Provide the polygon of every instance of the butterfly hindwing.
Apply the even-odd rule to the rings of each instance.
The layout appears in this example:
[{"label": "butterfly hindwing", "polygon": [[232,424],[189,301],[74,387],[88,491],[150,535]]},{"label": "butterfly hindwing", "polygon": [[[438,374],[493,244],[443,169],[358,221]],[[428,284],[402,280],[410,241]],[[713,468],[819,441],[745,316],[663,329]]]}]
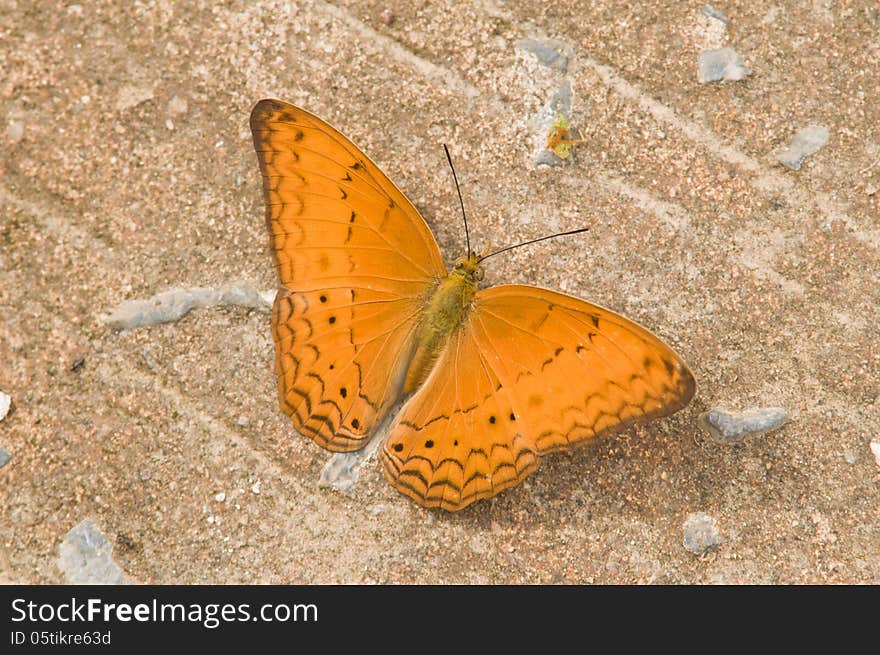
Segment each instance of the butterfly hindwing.
[{"label": "butterfly hindwing", "polygon": [[280,405],[291,417],[297,430],[332,451],[353,451],[363,447],[388,407],[396,398],[420,305],[415,300],[388,297],[384,292],[358,289],[360,301],[352,301],[353,289],[338,289],[298,293],[282,289],[277,292],[273,312],[272,329],[275,345]]},{"label": "butterfly hindwing", "polygon": [[388,477],[400,490],[422,504],[456,510],[512,486],[537,468],[539,455],[622,429],[635,421],[671,414],[686,405],[695,391],[694,377],[678,355],[649,331],[608,310],[565,295],[536,287],[510,285],[478,290],[472,307],[460,330],[452,336],[427,381],[406,404],[383,446],[381,456]]},{"label": "butterfly hindwing", "polygon": [[334,128],[307,111],[277,100],[262,100],[253,108],[250,127],[263,178],[266,213],[280,284],[274,306],[272,323],[281,406],[292,418],[297,429],[331,450],[355,451],[367,442],[372,429],[395,399],[400,376],[426,294],[446,272],[433,235],[413,205],[365,154]]}]

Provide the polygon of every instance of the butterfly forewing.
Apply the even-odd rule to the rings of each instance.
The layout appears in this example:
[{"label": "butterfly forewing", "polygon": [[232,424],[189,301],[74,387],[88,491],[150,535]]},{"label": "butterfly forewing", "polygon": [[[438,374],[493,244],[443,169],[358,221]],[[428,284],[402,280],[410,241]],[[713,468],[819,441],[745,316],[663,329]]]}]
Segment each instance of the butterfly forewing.
[{"label": "butterfly forewing", "polygon": [[266,213],[280,284],[274,306],[272,323],[281,406],[292,418],[297,429],[331,450],[351,451],[362,447],[396,395],[400,376],[411,352],[413,333],[429,291],[446,273],[438,247],[427,225],[409,201],[365,154],[334,128],[307,111],[277,100],[263,100],[256,105],[251,116],[251,129],[263,179]]}]

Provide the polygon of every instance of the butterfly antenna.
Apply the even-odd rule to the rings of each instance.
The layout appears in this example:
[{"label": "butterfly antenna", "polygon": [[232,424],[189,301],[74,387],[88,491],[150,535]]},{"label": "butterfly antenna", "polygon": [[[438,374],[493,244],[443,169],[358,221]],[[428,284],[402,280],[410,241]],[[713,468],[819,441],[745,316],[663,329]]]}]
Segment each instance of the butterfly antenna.
[{"label": "butterfly antenna", "polygon": [[495,251],[483,256],[478,259],[478,262],[481,262],[488,258],[501,253],[517,248],[553,238],[577,234],[588,231],[589,227],[573,230],[554,234],[531,240],[517,244],[508,246]]},{"label": "butterfly antenna", "polygon": [[463,218],[466,236],[467,255],[470,256],[471,252],[468,227],[464,207],[463,201],[459,185],[448,147],[443,143],[444,150],[446,154],[452,173],[459,199]]}]

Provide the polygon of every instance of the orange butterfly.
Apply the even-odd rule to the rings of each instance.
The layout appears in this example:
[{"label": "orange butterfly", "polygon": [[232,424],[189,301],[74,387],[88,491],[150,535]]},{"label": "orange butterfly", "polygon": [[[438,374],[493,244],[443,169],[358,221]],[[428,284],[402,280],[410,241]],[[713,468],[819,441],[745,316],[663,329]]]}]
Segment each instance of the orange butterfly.
[{"label": "orange butterfly", "polygon": [[364,447],[383,418],[399,399],[409,396],[383,443],[380,456],[389,481],[418,503],[454,511],[513,486],[538,467],[540,456],[620,429],[638,420],[668,415],[684,407],[695,393],[695,379],[678,354],[647,330],[607,309],[538,286],[508,285],[477,289],[483,274],[480,257],[470,251],[447,272],[433,234],[413,205],[367,156],[338,131],[308,111],[268,98],[255,105],[250,124],[263,178],[267,217],[280,283],[274,304],[272,323],[281,407],[292,419],[296,429],[331,451],[355,451]]}]

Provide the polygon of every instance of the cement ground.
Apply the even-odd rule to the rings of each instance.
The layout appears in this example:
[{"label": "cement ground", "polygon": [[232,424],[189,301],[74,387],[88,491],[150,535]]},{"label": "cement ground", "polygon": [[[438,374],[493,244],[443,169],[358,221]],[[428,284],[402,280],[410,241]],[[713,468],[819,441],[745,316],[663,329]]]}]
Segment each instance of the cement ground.
[{"label": "cement ground", "polygon": [[[153,583],[879,583],[880,579],[880,473],[867,444],[880,435],[880,284],[880,7],[876,2],[726,1],[715,4],[730,19],[724,28],[701,14],[701,1],[512,2],[390,1],[56,3],[1,0],[0,25],[0,389],[12,396],[14,409],[0,424],[0,443],[13,457],[0,471],[0,582],[58,583],[58,546],[70,528],[89,516],[114,545],[114,558],[132,579]],[[240,309],[205,309],[172,324],[116,334],[99,318],[120,303],[175,288],[244,282],[262,290],[274,287],[258,172],[246,119],[255,101],[267,95],[300,104],[338,126],[379,163],[423,212],[449,262],[464,251],[460,217],[441,143],[453,149],[476,243],[506,243],[588,225],[590,233],[511,252],[493,260],[486,282],[529,282],[579,295],[636,319],[669,341],[691,365],[698,381],[697,397],[680,413],[570,453],[550,456],[524,484],[457,514],[422,509],[392,489],[373,460],[347,494],[316,486],[327,453],[295,433],[277,402],[268,314]],[[532,119],[567,78],[573,88],[572,122],[588,139],[562,167],[535,168]],[[707,439],[697,416],[715,407],[784,406],[794,419],[780,430],[727,448]],[[697,59],[702,48],[733,46],[752,74],[737,83],[698,84]],[[796,172],[778,166],[771,152],[809,123],[828,126],[830,141]],[[693,511],[715,517],[723,542],[699,558],[682,546],[682,524]],[[566,69],[544,66],[517,41],[554,38],[572,47]]]}]

